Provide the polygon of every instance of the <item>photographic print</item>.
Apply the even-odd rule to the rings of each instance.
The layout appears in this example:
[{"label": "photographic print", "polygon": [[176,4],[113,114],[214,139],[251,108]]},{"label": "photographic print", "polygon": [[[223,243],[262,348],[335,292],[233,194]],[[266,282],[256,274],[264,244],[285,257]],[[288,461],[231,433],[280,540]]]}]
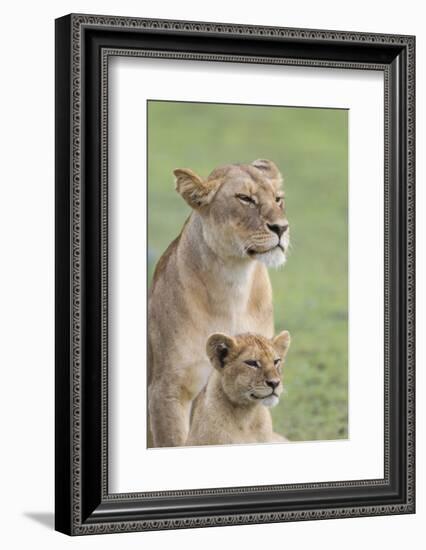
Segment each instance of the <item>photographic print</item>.
[{"label": "photographic print", "polygon": [[148,100],[147,105],[148,181],[148,396],[148,447],[166,447],[274,443],[346,439],[348,435],[348,109]]},{"label": "photographic print", "polygon": [[415,509],[414,480],[414,37],[408,36],[72,14],[56,20],[56,271],[55,470],[56,530],[75,535],[412,513]]}]

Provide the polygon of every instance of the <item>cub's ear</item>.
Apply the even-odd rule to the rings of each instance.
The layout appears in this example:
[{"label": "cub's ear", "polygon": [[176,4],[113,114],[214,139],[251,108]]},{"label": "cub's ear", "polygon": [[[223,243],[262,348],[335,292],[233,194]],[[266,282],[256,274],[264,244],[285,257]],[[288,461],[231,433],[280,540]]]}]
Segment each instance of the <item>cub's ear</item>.
[{"label": "cub's ear", "polygon": [[213,366],[220,371],[224,368],[232,352],[236,346],[236,342],[233,338],[221,333],[216,333],[209,336],[206,346],[206,352]]},{"label": "cub's ear", "polygon": [[273,344],[274,346],[280,354],[282,359],[286,356],[291,342],[290,333],[287,331],[283,331],[273,338]]},{"label": "cub's ear", "polygon": [[219,186],[220,182],[219,180],[204,180],[190,169],[175,169],[173,172],[176,178],[176,189],[188,204],[192,208],[196,210],[206,206],[213,198]]},{"label": "cub's ear", "polygon": [[268,179],[276,180],[279,185],[282,181],[282,176],[275,163],[269,160],[265,159],[258,159],[254,161],[253,160],[252,165],[263,173]]}]

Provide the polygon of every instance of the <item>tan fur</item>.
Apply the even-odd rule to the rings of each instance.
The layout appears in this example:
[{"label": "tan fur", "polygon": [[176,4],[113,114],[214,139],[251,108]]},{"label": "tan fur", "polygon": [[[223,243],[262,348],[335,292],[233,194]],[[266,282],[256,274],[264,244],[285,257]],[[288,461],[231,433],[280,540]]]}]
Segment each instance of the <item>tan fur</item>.
[{"label": "tan fur", "polygon": [[[232,338],[222,334],[213,334],[207,342],[207,353],[215,370],[212,373],[206,386],[194,403],[191,426],[187,442],[187,446],[275,442],[286,440],[281,436],[273,432],[271,416],[266,407],[276,405],[282,392],[281,374],[284,362],[290,343],[290,334],[286,330],[271,341],[259,335],[245,334]],[[245,362],[256,360],[258,366],[249,365]],[[273,389],[268,383],[273,385],[278,384]],[[279,365],[274,363],[279,359]],[[271,397],[272,392],[277,396]]]},{"label": "tan fur", "polygon": [[[289,235],[283,201],[276,202],[281,193],[281,176],[272,161],[260,160],[248,165],[229,165],[218,168],[205,180],[188,169],[175,170],[177,190],[193,210],[179,236],[174,240],[158,262],[149,298],[148,313],[148,390],[149,424],[152,431],[151,446],[177,446],[185,444],[189,429],[191,403],[205,385],[212,367],[205,353],[205,343],[209,333],[223,331],[233,334],[248,331],[271,337],[273,333],[273,318],[271,286],[265,265],[279,265],[284,263],[289,241]],[[280,239],[266,224],[287,227]],[[240,194],[251,196],[253,202],[248,203],[241,200]],[[277,246],[280,241],[283,251]]]}]

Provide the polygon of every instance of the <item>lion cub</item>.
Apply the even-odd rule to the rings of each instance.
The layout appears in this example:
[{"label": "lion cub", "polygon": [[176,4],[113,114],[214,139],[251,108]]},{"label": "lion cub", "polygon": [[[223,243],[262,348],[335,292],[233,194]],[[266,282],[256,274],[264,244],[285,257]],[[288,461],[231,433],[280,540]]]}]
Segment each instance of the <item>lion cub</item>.
[{"label": "lion cub", "polygon": [[284,360],[290,345],[290,333],[284,330],[271,340],[259,335],[248,333],[232,337],[219,333],[209,336],[206,348],[207,354],[214,368],[205,387],[194,402],[191,418],[191,426],[186,445],[190,446],[287,441],[281,436],[273,432],[271,415],[267,408],[276,405],[282,392],[281,373]]}]

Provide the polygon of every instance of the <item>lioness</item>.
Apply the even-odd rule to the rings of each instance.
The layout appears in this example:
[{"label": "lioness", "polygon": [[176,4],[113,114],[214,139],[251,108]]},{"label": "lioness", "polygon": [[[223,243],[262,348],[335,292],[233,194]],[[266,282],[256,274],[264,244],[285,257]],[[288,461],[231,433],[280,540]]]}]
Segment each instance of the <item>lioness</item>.
[{"label": "lioness", "polygon": [[272,340],[253,334],[244,334],[233,337],[222,334],[213,334],[207,341],[207,354],[214,368],[205,387],[194,401],[190,430],[187,442],[187,446],[270,442],[286,440],[273,432],[271,416],[265,407],[272,407],[276,405],[282,392],[281,374],[284,360],[290,346],[290,334],[284,330]]},{"label": "lioness", "polygon": [[286,215],[281,176],[275,164],[268,160],[257,160],[250,164],[231,164],[215,169],[205,180],[189,169],[175,169],[176,189],[193,210],[180,234],[169,246],[158,262],[154,274],[148,307],[148,409],[152,440],[147,445],[156,447],[184,445],[188,437],[191,403],[204,386],[211,371],[211,366],[205,352],[205,343],[209,334],[218,330],[234,334],[250,331],[269,337],[273,336],[273,314],[271,286],[266,266],[278,266],[284,264],[289,243],[289,227]]}]

